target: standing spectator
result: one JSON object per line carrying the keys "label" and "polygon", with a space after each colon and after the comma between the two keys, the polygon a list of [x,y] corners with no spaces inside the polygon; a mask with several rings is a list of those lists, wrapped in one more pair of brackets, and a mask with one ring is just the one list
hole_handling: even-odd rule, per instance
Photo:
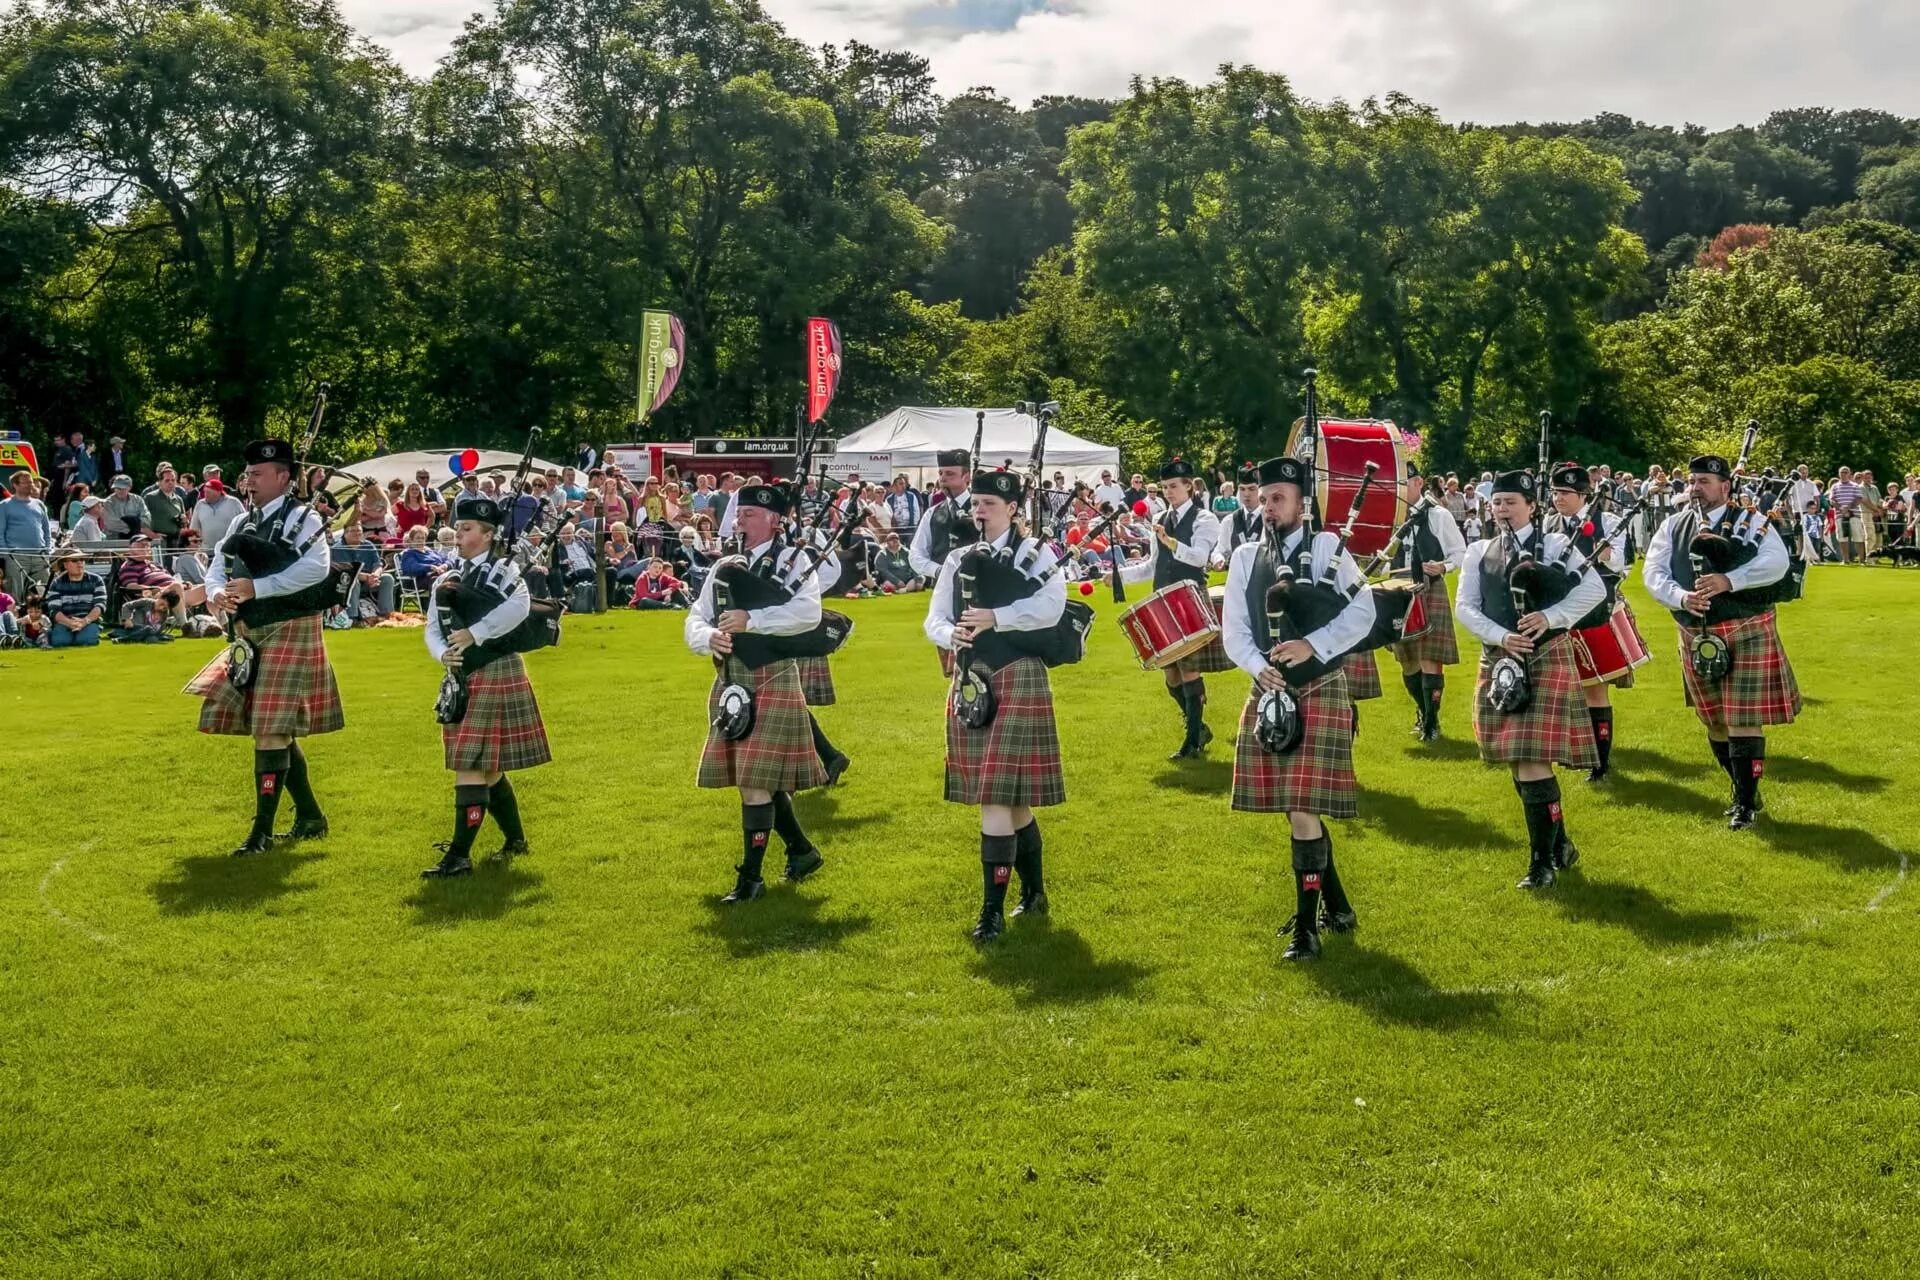
{"label": "standing spectator", "polygon": [[1890,547],[1904,543],[1909,521],[1910,504],[1897,483],[1889,481],[1883,499],[1886,545]]}
{"label": "standing spectator", "polygon": [[690,515],[709,512],[716,497],[714,489],[715,477],[709,473],[701,473],[696,477],[695,488],[688,501]]}
{"label": "standing spectator", "polygon": [[906,536],[911,536],[925,512],[924,499],[911,485],[906,475],[898,473],[893,480],[886,500],[889,509],[891,529]]}
{"label": "standing spectator", "polygon": [[95,480],[91,483],[98,484],[101,478],[109,478],[123,474],[131,477],[133,469],[124,436],[114,435],[109,438],[107,451],[96,460]]}
{"label": "standing spectator", "polygon": [[1884,507],[1879,488],[1871,471],[1862,469],[1856,476],[1856,482],[1860,488],[1860,506],[1863,537],[1863,558],[1873,556],[1881,544]]}
{"label": "standing spectator", "polygon": [[14,472],[10,478],[10,495],[0,502],[0,556],[6,560],[5,586],[11,594],[24,599],[30,593],[30,584],[43,579],[49,571],[48,555],[54,546],[53,526],[44,503],[34,496],[35,487],[33,474],[23,469]]}
{"label": "standing spectator", "polygon": [[90,488],[98,479],[93,470],[91,454],[84,444],[84,435],[74,430],[67,439],[60,441],[54,452],[53,465],[61,502],[69,500],[76,486],[85,485]]}
{"label": "standing spectator", "polygon": [[1149,487],[1142,473],[1134,473],[1130,478],[1130,483],[1123,493],[1124,502],[1130,508],[1136,503],[1148,499]]}
{"label": "standing spectator", "polygon": [[1862,488],[1854,479],[1852,469],[1841,466],[1838,476],[1829,489],[1828,496],[1834,516],[1836,540],[1839,544],[1843,563],[1852,563],[1861,558],[1865,542],[1864,515],[1861,504]]}
{"label": "standing spectator", "polygon": [[668,573],[666,562],[658,557],[649,560],[633,582],[633,608],[642,610],[687,609],[691,600],[685,583]]}
{"label": "standing spectator", "polygon": [[83,482],[78,482],[67,491],[61,523],[63,527],[69,530],[73,529],[83,514],[86,501],[91,495],[90,486]]}
{"label": "standing spectator", "polygon": [[888,532],[882,548],[874,558],[873,575],[882,591],[895,594],[918,591],[923,588],[924,582],[914,571],[907,551],[897,530]]}
{"label": "standing spectator", "polygon": [[394,507],[393,514],[396,533],[404,541],[414,528],[430,528],[434,521],[434,513],[426,498],[424,488],[416,481],[406,486],[400,503]]}
{"label": "standing spectator", "polygon": [[1794,511],[1804,513],[1809,503],[1818,503],[1822,497],[1822,487],[1818,482],[1810,477],[1808,465],[1802,464],[1795,469],[1789,492]]}
{"label": "standing spectator", "polygon": [[352,572],[344,603],[347,614],[355,623],[364,619],[360,605],[369,590],[375,595],[375,619],[384,619],[397,612],[397,579],[395,574],[386,570],[378,548],[367,541],[364,528],[352,521],[341,531],[340,540],[330,551],[330,562],[334,572]]}
{"label": "standing spectator", "polygon": [[57,572],[48,584],[44,597],[46,612],[51,621],[51,648],[98,646],[101,621],[107,602],[106,586],[100,578],[86,570],[82,553],[71,547],[54,553],[52,560]]}
{"label": "standing spectator", "polygon": [[187,514],[185,495],[178,485],[177,474],[170,465],[162,464],[156,484],[148,488],[142,496],[146,511],[146,527],[168,547],[178,547]]}
{"label": "standing spectator", "polygon": [[111,492],[104,506],[104,530],[107,537],[113,539],[126,539],[143,527],[148,513],[144,500],[133,493],[131,477],[123,473],[113,475]]}
{"label": "standing spectator", "polygon": [[586,489],[575,466],[566,466],[561,471],[559,486],[563,500],[569,504],[576,504],[586,496]]}
{"label": "standing spectator", "polygon": [[1126,492],[1114,482],[1111,470],[1103,469],[1100,474],[1100,482],[1093,490],[1094,504],[1096,508],[1102,504],[1111,504],[1115,506],[1127,505]]}
{"label": "standing spectator", "polygon": [[376,542],[385,538],[389,530],[390,504],[378,481],[369,479],[362,485],[353,519],[368,539]]}
{"label": "standing spectator", "polygon": [[592,471],[598,458],[597,452],[584,440],[579,442],[576,451],[576,467],[582,471]]}
{"label": "standing spectator", "polygon": [[245,505],[227,491],[222,481],[216,477],[203,482],[201,500],[195,506],[188,525],[189,529],[197,534],[201,546],[211,549],[218,546],[234,524],[245,512]]}

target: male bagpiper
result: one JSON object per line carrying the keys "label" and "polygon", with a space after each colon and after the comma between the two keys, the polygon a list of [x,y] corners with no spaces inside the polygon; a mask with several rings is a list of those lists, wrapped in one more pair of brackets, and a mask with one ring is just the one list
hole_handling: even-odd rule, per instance
{"label": "male bagpiper", "polygon": [[[204,698],[198,728],[204,733],[253,737],[256,815],[250,833],[232,853],[241,856],[267,851],[274,839],[315,839],[327,835],[329,825],[314,796],[299,738],[338,731],[344,726],[343,707],[323,643],[322,614],[335,598],[323,519],[292,494],[295,460],[290,444],[269,438],[246,445],[244,474],[250,506],[212,551],[206,573],[206,600],[214,613],[228,618],[230,645],[192,679],[183,691]],[[296,818],[291,831],[276,838],[273,823],[283,789],[293,795]]]}
{"label": "male bagpiper", "polygon": [[749,902],[765,894],[762,866],[770,833],[778,830],[786,850],[785,880],[796,884],[816,872],[825,861],[803,831],[793,807],[792,793],[824,785],[829,778],[811,739],[806,701],[795,660],[781,639],[803,635],[821,622],[820,584],[807,555],[778,536],[789,501],[784,485],[744,485],[735,496],[736,528],[746,553],[721,560],[712,570],[684,624],[685,641],[694,653],[715,658],[716,675],[709,699],[710,726],[696,781],[701,788],[737,788],[740,796],[744,857],[725,903]]}
{"label": "male bagpiper", "polygon": [[[1358,921],[1338,873],[1326,819],[1357,816],[1357,789],[1352,760],[1352,708],[1341,656],[1366,637],[1374,622],[1374,602],[1360,572],[1334,532],[1309,535],[1303,521],[1309,469],[1297,459],[1284,457],[1261,462],[1258,475],[1267,536],[1237,548],[1230,559],[1223,611],[1223,643],[1236,664],[1255,681],[1241,715],[1236,743],[1231,805],[1235,811],[1288,814],[1297,911],[1280,932],[1292,936],[1283,957],[1303,961],[1320,956],[1320,931],[1348,932]],[[1262,739],[1262,702],[1268,695],[1289,700],[1299,727],[1297,741],[1283,750]]]}
{"label": "male bagpiper", "polygon": [[1765,768],[1765,726],[1792,723],[1802,707],[1801,693],[1777,631],[1774,608],[1789,567],[1785,545],[1763,513],[1746,511],[1731,503],[1732,470],[1723,456],[1703,455],[1690,461],[1688,487],[1691,504],[1663,522],[1649,543],[1642,576],[1647,589],[1677,619],[1685,698],[1707,729],[1711,749],[1733,784],[1727,824],[1735,831],[1752,825],[1762,805],[1758,787]]}
{"label": "male bagpiper", "polygon": [[1482,762],[1509,765],[1524,810],[1529,834],[1529,869],[1518,888],[1545,889],[1580,856],[1567,834],[1555,764],[1591,770],[1598,762],[1568,629],[1604,599],[1605,590],[1598,576],[1562,534],[1542,532],[1535,524],[1538,483],[1529,471],[1508,471],[1494,478],[1490,501],[1494,534],[1467,549],[1457,588],[1456,612],[1483,645],[1472,720]]}
{"label": "male bagpiper", "polygon": [[[919,523],[909,549],[909,561],[915,573],[932,589],[946,561],[954,550],[978,540],[979,531],[972,517],[969,489],[973,462],[970,451],[965,449],[939,450],[936,455],[938,483],[947,500],[930,507]],[[942,647],[938,652],[943,675],[950,678],[953,673],[953,651]]]}
{"label": "male bagpiper", "polygon": [[973,518],[980,528],[981,540],[950,552],[930,593],[924,632],[936,646],[955,653],[955,679],[946,717],[945,800],[979,807],[984,898],[971,938],[983,945],[999,937],[1006,927],[1005,900],[1013,871],[1018,871],[1022,888],[1014,914],[1047,914],[1041,830],[1033,809],[1064,803],[1065,787],[1047,669],[1039,656],[1040,636],[1060,621],[1066,606],[1065,584],[1052,551],[1033,538],[1020,536],[1011,521],[1025,490],[1019,475],[1006,471],[980,471],[971,482]]}
{"label": "male bagpiper", "polygon": [[[850,765],[850,758],[830,741],[813,712],[813,708],[836,705],[837,692],[828,654],[810,653],[797,655],[795,660],[808,710],[809,734],[827,775],[827,786],[835,785]],[[836,582],[842,571],[835,532],[826,528],[802,530],[796,524],[795,533],[791,539],[818,557],[814,573],[816,583]],[[852,629],[851,619],[822,607],[823,627]]]}
{"label": "male bagpiper", "polygon": [[[1585,466],[1567,461],[1554,468],[1551,477],[1553,514],[1546,527],[1569,538],[1580,554],[1592,564],[1607,593],[1600,607],[1580,623],[1581,627],[1605,625],[1619,596],[1623,556],[1620,539],[1622,520],[1614,512],[1603,510],[1596,521],[1588,506],[1593,482]],[[1590,783],[1602,782],[1608,775],[1615,730],[1608,682],[1594,680],[1582,686],[1599,764],[1586,775]],[[1612,682],[1620,688],[1632,688],[1633,674],[1630,669]]]}
{"label": "male bagpiper", "polygon": [[450,878],[472,873],[471,849],[488,814],[492,813],[505,842],[489,859],[498,863],[530,853],[509,772],[543,765],[552,759],[543,722],[520,652],[502,652],[502,643],[529,618],[532,597],[511,558],[490,555],[504,511],[492,498],[460,499],[454,510],[458,564],[436,582],[434,603],[426,612],[425,641],[429,654],[449,672],[440,712],[445,767],[454,773],[454,829],[440,862],[422,872],[423,878]]}
{"label": "male bagpiper", "polygon": [[1460,567],[1467,547],[1458,523],[1444,505],[1426,496],[1425,480],[1417,465],[1409,463],[1404,492],[1412,535],[1403,539],[1390,567],[1393,576],[1408,578],[1421,594],[1429,624],[1427,629],[1413,639],[1391,646],[1402,671],[1403,684],[1417,709],[1412,733],[1426,742],[1440,737],[1440,713],[1445,683],[1444,667],[1461,662],[1446,584],[1446,574]]}

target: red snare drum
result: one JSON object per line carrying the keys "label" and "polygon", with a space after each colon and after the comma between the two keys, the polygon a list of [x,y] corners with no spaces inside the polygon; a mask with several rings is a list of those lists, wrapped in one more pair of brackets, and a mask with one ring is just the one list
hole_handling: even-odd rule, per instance
{"label": "red snare drum", "polygon": [[[1317,472],[1316,514],[1326,527],[1338,528],[1343,522],[1370,460],[1378,467],[1347,548],[1358,559],[1383,551],[1406,514],[1401,494],[1406,473],[1402,436],[1392,421],[1320,421],[1319,444],[1314,461]],[[1293,457],[1305,422],[1297,421],[1287,443],[1287,454]]]}
{"label": "red snare drum", "polygon": [[1399,630],[1399,642],[1404,643],[1418,639],[1425,635],[1432,627],[1432,620],[1428,614],[1424,589],[1413,588],[1412,597]]}
{"label": "red snare drum", "polygon": [[1592,686],[1609,683],[1622,677],[1650,660],[1650,654],[1634,627],[1623,603],[1616,603],[1607,623],[1575,632],[1579,642],[1575,647],[1576,665],[1584,686]]}
{"label": "red snare drum", "polygon": [[1381,648],[1414,640],[1425,634],[1432,626],[1423,593],[1404,580],[1372,584],[1369,588],[1375,604],[1375,622],[1363,647],[1367,649]]}
{"label": "red snare drum", "polygon": [[1162,669],[1201,650],[1220,632],[1205,592],[1193,582],[1182,581],[1169,585],[1121,613],[1118,621],[1144,669]]}

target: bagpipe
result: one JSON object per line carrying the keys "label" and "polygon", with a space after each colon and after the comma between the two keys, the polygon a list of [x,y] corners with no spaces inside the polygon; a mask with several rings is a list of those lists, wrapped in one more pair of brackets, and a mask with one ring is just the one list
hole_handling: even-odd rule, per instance
{"label": "bagpipe", "polygon": [[1417,526],[1438,503],[1431,493],[1425,493],[1408,510],[1407,518],[1397,528],[1387,543],[1362,569],[1363,576],[1370,579],[1385,566],[1393,580],[1368,584],[1375,607],[1375,621],[1367,636],[1353,652],[1365,652],[1418,639],[1431,628],[1424,594],[1429,579],[1418,563],[1410,563],[1405,581],[1398,580],[1399,571],[1391,568],[1404,548],[1415,544]]}

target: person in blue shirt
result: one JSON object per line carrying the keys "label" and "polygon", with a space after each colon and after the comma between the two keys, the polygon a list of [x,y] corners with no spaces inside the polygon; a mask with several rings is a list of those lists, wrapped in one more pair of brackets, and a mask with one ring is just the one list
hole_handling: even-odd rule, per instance
{"label": "person in blue shirt", "polygon": [[385,569],[379,549],[365,540],[364,532],[357,523],[350,522],[341,533],[341,541],[330,550],[330,563],[335,572],[351,569],[353,574],[343,603],[349,616],[358,620],[360,601],[368,590],[374,591],[378,616],[383,618],[397,611],[397,579],[394,573]]}
{"label": "person in blue shirt", "polygon": [[35,496],[35,481],[32,473],[22,469],[13,473],[10,479],[12,495],[0,501],[0,555],[6,562],[6,586],[10,594],[23,598],[28,594],[26,585],[45,576],[48,570],[47,555],[54,543],[52,525],[45,506]]}
{"label": "person in blue shirt", "polygon": [[399,557],[398,568],[401,575],[413,581],[416,586],[423,590],[427,589],[433,580],[448,568],[451,562],[445,554],[429,546],[426,527],[417,527],[408,531],[406,544]]}
{"label": "person in blue shirt", "polygon": [[106,607],[107,597],[105,584],[99,577],[86,571],[83,553],[67,547],[53,557],[54,564],[61,570],[48,584],[44,598],[45,612],[52,622],[51,648],[98,646],[101,620]]}

